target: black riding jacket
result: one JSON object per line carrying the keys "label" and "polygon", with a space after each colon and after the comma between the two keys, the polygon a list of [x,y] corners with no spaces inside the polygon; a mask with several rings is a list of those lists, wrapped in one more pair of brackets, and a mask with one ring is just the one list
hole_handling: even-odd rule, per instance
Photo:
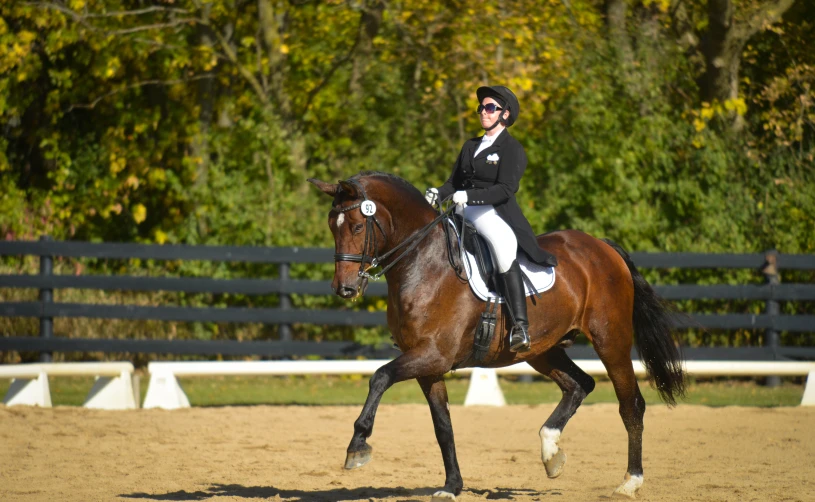
{"label": "black riding jacket", "polygon": [[501,218],[511,227],[517,239],[519,248],[524,251],[533,262],[547,266],[557,266],[557,260],[555,256],[540,248],[530,224],[523,214],[516,200],[515,195],[519,188],[519,182],[527,166],[527,157],[521,144],[504,129],[490,147],[484,149],[474,159],[473,154],[481,142],[481,136],[466,140],[457,159],[450,177],[438,190],[440,201],[460,190],[466,190],[468,198],[467,205],[492,205]]}

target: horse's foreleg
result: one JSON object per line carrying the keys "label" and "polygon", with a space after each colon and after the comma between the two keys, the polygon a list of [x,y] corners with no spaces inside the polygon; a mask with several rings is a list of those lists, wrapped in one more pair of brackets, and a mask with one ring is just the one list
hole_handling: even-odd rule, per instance
{"label": "horse's foreleg", "polygon": [[449,409],[447,390],[443,377],[439,376],[417,378],[419,383],[429,404],[436,437],[441,451],[446,473],[446,479],[444,487],[433,495],[433,500],[453,499],[461,492],[463,484],[456,456],[454,437]]}
{"label": "horse's foreleg", "polygon": [[562,348],[554,348],[535,359],[527,362],[536,370],[555,381],[562,391],[562,398],[558,405],[539,431],[541,442],[541,457],[547,473],[550,478],[558,477],[562,473],[566,460],[566,455],[558,444],[563,429],[587,395],[594,390],[595,384],[593,378],[581,370],[568,356]]}
{"label": "horse's foreleg", "polygon": [[367,443],[367,439],[372,433],[376,411],[382,396],[387,389],[395,383],[406,380],[429,375],[443,375],[449,368],[449,363],[439,356],[436,351],[415,349],[401,355],[392,361],[378,369],[370,379],[368,395],[360,415],[354,424],[354,433],[348,447],[345,468],[352,469],[364,466],[371,460],[372,449]]}

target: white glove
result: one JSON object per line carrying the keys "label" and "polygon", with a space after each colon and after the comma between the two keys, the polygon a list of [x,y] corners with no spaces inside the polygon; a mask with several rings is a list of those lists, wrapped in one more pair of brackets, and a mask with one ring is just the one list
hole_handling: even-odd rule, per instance
{"label": "white glove", "polygon": [[425,193],[425,197],[428,203],[432,205],[435,205],[438,199],[438,190],[435,188],[428,188]]}
{"label": "white glove", "polygon": [[466,206],[467,200],[468,202],[468,197],[466,191],[459,191],[455,192],[452,199],[455,204],[462,206]]}

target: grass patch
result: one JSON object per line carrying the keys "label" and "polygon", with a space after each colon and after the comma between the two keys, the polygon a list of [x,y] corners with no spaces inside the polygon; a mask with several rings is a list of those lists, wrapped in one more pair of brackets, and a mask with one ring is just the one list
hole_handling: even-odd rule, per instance
{"label": "grass patch", "polygon": [[[179,379],[193,406],[257,405],[262,404],[282,405],[286,404],[309,405],[363,405],[368,392],[368,377],[350,376],[293,376],[289,377],[204,377]],[[714,380],[689,383],[687,399],[680,403],[714,406],[798,406],[803,394],[803,385],[786,381],[780,387],[772,388],[765,387],[751,380]],[[557,403],[562,395],[559,389],[552,381],[537,378],[530,382],[524,382],[512,377],[501,377],[500,384],[508,404],[530,404]],[[53,406],[81,406],[94,381],[93,377],[52,377],[49,381]],[[426,403],[423,395],[415,380],[396,384],[386,392],[382,399],[384,404]],[[451,404],[463,404],[469,384],[469,377],[454,376],[447,379],[448,394]],[[600,379],[594,392],[587,398],[586,403],[617,403],[613,388],[609,381]],[[660,398],[647,382],[640,382],[640,388],[648,404],[661,404]],[[3,379],[0,383],[0,394],[5,395],[11,380]],[[142,376],[141,397],[143,403],[149,378]]]}

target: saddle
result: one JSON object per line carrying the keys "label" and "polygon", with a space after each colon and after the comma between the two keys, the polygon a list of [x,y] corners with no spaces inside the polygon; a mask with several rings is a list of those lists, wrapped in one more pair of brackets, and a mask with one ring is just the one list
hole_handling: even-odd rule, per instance
{"label": "saddle", "polygon": [[[484,283],[490,290],[497,291],[498,287],[497,269],[494,265],[490,248],[486,241],[477,231],[472,223],[465,220],[458,213],[454,216],[456,226],[459,230],[459,234],[463,236],[464,249],[474,257],[477,269],[472,273],[479,273]],[[493,337],[495,333],[498,304],[497,298],[495,301],[488,300],[484,311],[474,333],[473,358],[479,362],[484,362],[487,357]]]}
{"label": "saddle", "polygon": [[460,229],[459,233],[464,235],[463,243],[466,251],[474,256],[477,266],[477,270],[484,282],[491,291],[498,291],[498,283],[496,275],[497,271],[494,265],[490,248],[486,241],[477,231],[472,223],[463,219],[460,215],[456,214],[455,219],[456,227]]}
{"label": "saddle", "polygon": [[[479,274],[484,283],[489,290],[500,292],[498,270],[494,264],[490,248],[486,240],[478,233],[473,224],[465,220],[460,215],[454,214],[454,222],[459,234],[463,236],[463,245],[465,250],[473,256],[476,270],[472,270],[473,274]],[[474,334],[474,348],[473,357],[478,362],[484,362],[488,356],[491,342],[495,334],[499,299],[495,298],[488,299]],[[535,286],[525,272],[522,272],[522,280],[530,285],[532,291],[535,291]],[[541,298],[536,291],[535,296]]]}

